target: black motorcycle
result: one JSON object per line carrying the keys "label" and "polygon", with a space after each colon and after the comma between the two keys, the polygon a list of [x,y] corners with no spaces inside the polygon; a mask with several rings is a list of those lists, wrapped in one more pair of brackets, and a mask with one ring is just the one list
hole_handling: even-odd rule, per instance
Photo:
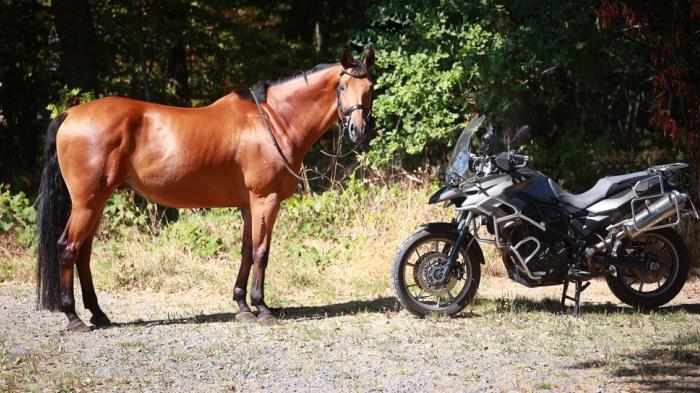
{"label": "black motorcycle", "polygon": [[[445,173],[445,186],[430,197],[430,204],[445,202],[459,213],[452,222],[439,222],[426,224],[402,244],[394,259],[392,270],[392,283],[398,299],[407,310],[420,317],[435,314],[453,315],[464,309],[473,299],[478,287],[484,258],[479,243],[492,244],[498,249],[510,278],[528,287],[564,285],[561,304],[564,311],[567,300],[573,301],[573,313],[578,314],[581,293],[593,277],[605,276],[612,293],[624,303],[639,308],[655,308],[667,303],[677,295],[687,279],[689,267],[686,245],[673,227],[688,217],[698,218],[697,211],[679,183],[679,171],[689,165],[680,163],[655,166],[643,171],[600,179],[591,189],[581,194],[569,194],[555,181],[528,167],[529,156],[516,153],[515,149],[527,139],[527,125],[519,130],[508,147],[504,149],[490,125],[483,135],[478,154],[471,153],[471,138],[484,122],[484,115],[472,119],[459,138]],[[573,284],[573,297],[569,293],[569,284]]]}

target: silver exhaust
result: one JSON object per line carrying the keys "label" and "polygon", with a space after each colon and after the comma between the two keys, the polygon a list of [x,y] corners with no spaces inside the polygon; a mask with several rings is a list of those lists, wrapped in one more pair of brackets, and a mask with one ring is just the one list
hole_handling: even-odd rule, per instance
{"label": "silver exhaust", "polygon": [[645,207],[639,214],[635,214],[632,218],[623,222],[623,226],[624,230],[630,238],[634,238],[645,231],[653,227],[660,222],[675,215],[677,216],[679,222],[681,217],[681,209],[684,208],[689,196],[676,191],[672,191],[669,193],[665,194],[654,203]]}
{"label": "silver exhaust", "polygon": [[[615,252],[622,239],[629,238],[634,238],[647,231],[658,228],[677,225],[685,214],[682,211],[689,199],[687,195],[674,190],[661,196],[655,203],[646,205],[639,213],[633,214],[633,217],[613,226],[622,226],[622,230],[610,235],[605,239],[593,246],[587,249],[587,255],[592,256],[593,254],[605,251],[610,248]],[[674,216],[677,217],[676,221],[670,224],[656,225],[661,222]]]}

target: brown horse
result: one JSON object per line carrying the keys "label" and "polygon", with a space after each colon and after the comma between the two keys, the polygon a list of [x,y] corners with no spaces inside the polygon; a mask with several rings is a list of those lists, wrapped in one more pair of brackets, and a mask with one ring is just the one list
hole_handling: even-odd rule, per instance
{"label": "brown horse", "polygon": [[[360,63],[347,52],[342,53],[340,64],[321,65],[300,76],[242,92],[234,92],[204,108],[177,108],[123,98],[108,97],[70,108],[54,120],[49,127],[45,148],[45,164],[40,185],[39,240],[36,275],[38,302],[42,308],[63,311],[69,319],[67,330],[84,331],[89,329],[76,314],[73,290],[73,268],[77,266],[85,307],[92,312],[91,323],[97,326],[109,325],[110,321],[98,304],[92,281],[90,266],[92,243],[108,198],[119,186],[126,185],[151,200],[167,206],[185,208],[212,207],[240,207],[243,213],[242,260],[232,296],[240,307],[235,319],[246,322],[275,323],[274,318],[264,300],[264,282],[272,231],[281,201],[291,196],[297,188],[296,174],[310,148],[333,123],[339,120],[354,143],[364,140],[367,117],[372,105],[372,80],[368,71],[375,57],[371,49]],[[246,299],[247,284],[251,266],[255,267],[250,299],[259,312],[257,316],[251,312]]]}

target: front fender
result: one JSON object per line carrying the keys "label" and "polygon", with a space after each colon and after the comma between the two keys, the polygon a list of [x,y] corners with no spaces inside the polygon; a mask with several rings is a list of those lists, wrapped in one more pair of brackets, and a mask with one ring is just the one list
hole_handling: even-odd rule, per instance
{"label": "front fender", "polygon": [[464,197],[464,191],[458,188],[452,188],[447,186],[443,186],[429,198],[429,204],[434,204],[459,197]]}
{"label": "front fender", "polygon": [[[422,228],[427,231],[433,233],[452,233],[456,235],[458,234],[457,222],[452,223],[444,222],[434,222],[430,223],[421,225]],[[467,245],[471,244],[470,249],[475,252],[474,257],[476,257],[480,264],[485,264],[485,260],[481,248],[477,242],[472,242],[473,235],[467,233],[467,237],[465,240]]]}

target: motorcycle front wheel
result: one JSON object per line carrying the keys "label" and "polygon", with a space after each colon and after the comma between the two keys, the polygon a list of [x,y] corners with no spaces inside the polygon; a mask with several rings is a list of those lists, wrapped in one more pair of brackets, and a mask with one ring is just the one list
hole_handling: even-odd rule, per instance
{"label": "motorcycle front wheel", "polygon": [[624,267],[619,268],[616,276],[607,276],[607,283],[614,295],[623,302],[631,306],[642,309],[649,309],[656,308],[670,301],[680,292],[688,277],[689,264],[686,246],[676,231],[667,228],[643,233],[634,239],[623,242],[620,252],[626,255],[638,257],[649,260],[644,266]]}
{"label": "motorcycle front wheel", "polygon": [[[464,309],[474,298],[480,281],[480,263],[483,258],[478,250],[479,245],[467,239],[462,246],[448,279],[443,287],[438,284],[446,266],[448,256],[458,237],[457,233],[433,231],[426,228],[412,235],[401,245],[394,258],[392,269],[392,285],[398,300],[405,309],[421,318],[432,314],[439,315],[455,315]],[[465,249],[469,245],[469,250]]]}

